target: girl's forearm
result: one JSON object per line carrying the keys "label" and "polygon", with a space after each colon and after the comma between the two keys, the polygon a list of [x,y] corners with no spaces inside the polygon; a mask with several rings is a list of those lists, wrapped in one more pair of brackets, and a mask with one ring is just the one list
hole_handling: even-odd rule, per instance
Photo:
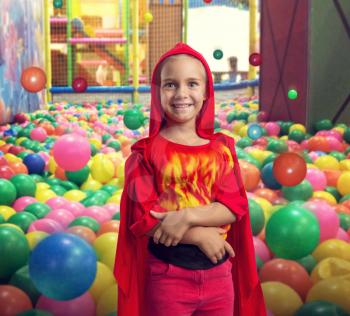
{"label": "girl's forearm", "polygon": [[229,208],[228,208],[223,204],[218,202],[214,202],[209,204],[196,207],[189,208],[185,208],[186,216],[191,226],[205,226],[216,227],[225,225],[230,224],[236,220],[236,218]]}

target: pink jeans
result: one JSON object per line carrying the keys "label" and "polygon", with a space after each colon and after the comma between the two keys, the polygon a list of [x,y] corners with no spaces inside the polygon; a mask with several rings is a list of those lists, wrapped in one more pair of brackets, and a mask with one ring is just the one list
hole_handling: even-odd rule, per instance
{"label": "pink jeans", "polygon": [[218,266],[207,270],[191,270],[166,263],[149,254],[147,261],[149,265],[149,273],[146,278],[146,293],[147,311],[149,316],[232,316],[233,312],[234,294],[231,270],[232,265],[229,260]]}

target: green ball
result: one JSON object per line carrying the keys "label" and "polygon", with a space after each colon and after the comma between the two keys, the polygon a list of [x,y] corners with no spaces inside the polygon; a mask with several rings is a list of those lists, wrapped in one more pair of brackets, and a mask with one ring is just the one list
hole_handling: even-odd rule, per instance
{"label": "green ball", "polygon": [[120,212],[118,212],[116,213],[112,216],[113,221],[114,220],[120,220]]}
{"label": "green ball", "polygon": [[23,160],[29,153],[25,151],[23,151],[21,152],[16,155],[17,157],[22,159]]}
{"label": "green ball", "polygon": [[10,179],[11,182],[15,187],[17,191],[17,198],[24,196],[29,196],[33,197],[35,196],[36,188],[36,183],[32,177],[26,174],[17,174]]}
{"label": "green ball", "polygon": [[95,156],[98,152],[98,150],[94,144],[90,144],[91,152],[91,156]]}
{"label": "green ball", "polygon": [[109,134],[103,134],[102,137],[102,142],[105,144],[112,136]]}
{"label": "green ball", "polygon": [[[29,266],[25,265],[14,273],[10,280],[9,284],[10,284],[24,291],[28,296],[31,300],[34,307],[35,306],[41,294],[36,288],[30,277],[29,272]],[[22,313],[20,314],[15,314],[17,315],[21,315]],[[36,314],[31,314],[34,315]]]}
{"label": "green ball", "polygon": [[66,180],[63,181],[62,180],[60,185],[67,190],[78,190],[79,188],[76,184],[70,181]]}
{"label": "green ball", "polygon": [[130,109],[126,111],[125,111],[123,119],[123,121],[125,125],[128,129],[135,130],[139,128],[143,125],[144,120],[143,113],[140,111],[136,109]]}
{"label": "green ball", "polygon": [[17,316],[53,316],[55,315],[45,310],[37,309],[32,309],[30,310],[29,310],[22,312],[18,314],[15,315]]}
{"label": "green ball", "polygon": [[113,185],[105,185],[100,189],[107,192],[111,195],[113,195],[118,189],[118,187]]}
{"label": "green ball", "polygon": [[222,50],[218,49],[216,49],[215,51],[214,49],[213,56],[216,60],[218,60],[222,59],[224,54],[223,54]]}
{"label": "green ball", "polygon": [[29,254],[30,251],[29,244],[24,234],[14,227],[2,226],[0,229],[0,279],[10,278],[13,274],[13,273],[23,266],[28,262]]}
{"label": "green ball", "polygon": [[350,199],[350,193],[348,194],[347,194],[342,197],[341,198],[339,201],[339,203],[343,203],[345,201]]}
{"label": "green ball", "polygon": [[302,181],[302,182],[295,186],[282,186],[282,191],[283,195],[286,199],[290,201],[299,200],[303,200],[305,201],[312,197],[313,189],[309,181],[305,180]]}
{"label": "green ball", "polygon": [[257,254],[255,257],[256,257],[256,265],[259,271],[260,268],[261,269],[264,264],[264,263]]}
{"label": "green ball", "polygon": [[341,197],[341,196],[336,187],[328,186],[325,189],[325,191],[333,195],[336,200],[339,201]]}
{"label": "green ball", "polygon": [[53,185],[49,188],[58,195],[61,196],[63,196],[67,191],[63,186],[59,185]]}
{"label": "green ball", "polygon": [[43,182],[44,182],[44,177],[41,176],[37,174],[30,174],[29,176],[36,182],[34,183]]}
{"label": "green ball", "polygon": [[280,131],[280,136],[287,135],[289,134],[289,131],[290,127],[295,123],[288,121],[286,122],[279,122],[280,128],[281,128]]}
{"label": "green ball", "polygon": [[115,140],[116,141],[111,141],[107,144],[107,148],[108,147],[115,149],[115,151],[119,151],[121,148],[121,146],[119,142]]}
{"label": "green ball", "polygon": [[270,155],[265,158],[262,164],[262,167],[269,163],[274,161],[276,159],[277,155],[278,154],[272,153]]}
{"label": "green ball", "polygon": [[11,206],[15,200],[17,195],[17,193],[16,188],[13,183],[8,180],[4,179],[0,179],[0,205],[4,205]]}
{"label": "green ball", "polygon": [[329,153],[329,155],[335,158],[339,161],[346,159],[346,155],[344,153],[336,151],[333,151]]}
{"label": "green ball", "polygon": [[236,142],[236,146],[241,147],[239,148],[244,148],[250,146],[252,146],[253,142],[251,138],[247,137],[243,137]]}
{"label": "green ball", "polygon": [[263,210],[259,204],[257,202],[250,198],[248,198],[249,206],[250,220],[251,222],[252,232],[254,236],[258,235],[262,230],[264,227],[265,223],[265,219],[264,215]]}
{"label": "green ball", "polygon": [[15,225],[21,228],[24,233],[26,233],[31,223],[38,219],[36,217],[36,216],[28,212],[23,211],[14,214],[8,218],[7,222]]}
{"label": "green ball", "polygon": [[327,301],[323,301],[319,300],[318,301],[314,301],[308,302],[303,305],[297,310],[293,316],[349,316],[349,313],[346,311],[341,307],[336,304]]}
{"label": "green ball", "polygon": [[340,224],[341,228],[343,228],[346,232],[350,227],[350,215],[348,214],[343,213],[339,213],[338,216],[340,220]]}
{"label": "green ball", "polygon": [[297,99],[298,95],[298,94],[297,90],[293,89],[290,89],[288,92],[288,98],[292,100],[293,100]]}
{"label": "green ball", "polygon": [[311,274],[312,271],[317,264],[317,262],[315,258],[311,255],[308,255],[304,257],[297,260],[296,261],[300,264],[306,269],[309,274]]}
{"label": "green ball", "polygon": [[69,227],[78,226],[84,226],[89,228],[96,232],[99,230],[100,226],[98,222],[94,219],[90,217],[86,216],[82,216],[75,218],[69,225]]}
{"label": "green ball", "polygon": [[350,127],[347,127],[344,132],[343,137],[344,140],[349,144],[350,144]]}
{"label": "green ball", "polygon": [[330,130],[333,126],[332,121],[328,119],[322,119],[324,120],[320,120],[315,123],[314,124],[314,129],[317,133],[317,131],[326,130]]}
{"label": "green ball", "polygon": [[305,138],[305,133],[301,132],[303,131],[297,130],[292,130],[288,135],[288,139],[293,140],[299,143],[303,141]]}
{"label": "green ball", "polygon": [[266,240],[267,244],[273,253],[278,257],[286,259],[300,259],[310,254],[318,245],[320,236],[320,230],[318,221],[315,215],[306,209],[294,206],[293,207],[287,206],[279,209],[279,210],[272,214],[266,226]]}
{"label": "green ball", "polygon": [[57,185],[61,185],[62,180],[61,180],[57,178],[49,178],[44,181],[51,186]]}
{"label": "green ball", "polygon": [[26,206],[23,211],[33,214],[37,219],[39,219],[43,218],[50,212],[51,208],[50,206],[41,202],[36,202]]}
{"label": "green ball", "polygon": [[286,142],[282,140],[278,139],[274,139],[270,141],[266,148],[266,149],[275,153],[280,153],[285,152],[288,150],[288,146]]}
{"label": "green ball", "polygon": [[65,174],[68,180],[74,183],[79,186],[80,186],[88,179],[90,172],[90,170],[88,166],[87,165],[82,168],[82,169],[75,171],[65,171]]}

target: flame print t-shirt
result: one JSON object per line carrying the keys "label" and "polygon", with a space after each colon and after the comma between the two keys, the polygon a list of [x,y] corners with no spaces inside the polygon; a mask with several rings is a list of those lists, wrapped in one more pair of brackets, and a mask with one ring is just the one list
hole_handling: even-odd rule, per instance
{"label": "flame print t-shirt", "polygon": [[[216,188],[221,179],[233,170],[233,159],[229,149],[225,144],[214,139],[208,140],[209,142],[205,144],[192,146],[180,144],[170,141],[159,134],[154,140],[150,154],[150,161],[156,175],[157,183],[157,190],[159,197],[158,204],[169,211],[177,211],[186,207],[194,207],[209,204],[215,201],[215,196]],[[199,269],[209,268],[215,265],[195,246],[180,244],[175,247],[167,247],[161,244],[155,245],[150,237],[150,251],[160,259],[188,268]],[[193,262],[193,265],[188,263],[178,262],[183,259],[186,261],[197,260],[197,264]],[[230,229],[230,225],[221,226],[227,231]],[[180,252],[182,257],[190,255],[191,259],[187,258],[180,258]],[[201,252],[203,255],[200,259],[197,252]],[[179,248],[184,249],[188,251],[180,251]],[[222,237],[226,240],[226,233]],[[167,251],[166,258],[164,256]]]}

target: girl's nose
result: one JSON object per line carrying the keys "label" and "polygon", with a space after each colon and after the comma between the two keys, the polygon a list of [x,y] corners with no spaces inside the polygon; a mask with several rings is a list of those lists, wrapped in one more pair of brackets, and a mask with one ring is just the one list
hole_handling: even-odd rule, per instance
{"label": "girl's nose", "polygon": [[186,91],[187,91],[185,86],[179,86],[176,91],[176,97],[185,97],[187,95]]}

